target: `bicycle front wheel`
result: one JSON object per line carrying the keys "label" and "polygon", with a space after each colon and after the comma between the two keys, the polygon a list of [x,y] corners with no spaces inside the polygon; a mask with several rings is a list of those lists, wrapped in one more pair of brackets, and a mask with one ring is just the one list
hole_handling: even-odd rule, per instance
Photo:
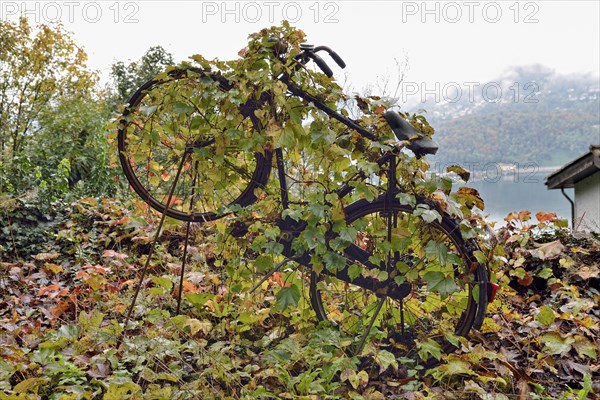
{"label": "bicycle front wheel", "polygon": [[120,122],[118,133],[119,158],[125,175],[134,191],[147,203],[156,210],[178,220],[198,222],[214,220],[230,212],[234,205],[247,206],[256,200],[256,189],[265,186],[271,167],[271,153],[263,150],[265,135],[252,134],[261,128],[247,116],[242,115],[240,105],[232,102],[226,92],[233,89],[221,75],[197,69],[173,69],[161,78],[147,82],[132,96]]}
{"label": "bicycle front wheel", "polygon": [[[477,263],[473,254],[474,244],[462,240],[458,223],[444,214],[440,220],[428,223],[414,213],[414,208],[383,198],[371,202],[359,201],[345,208],[347,228],[355,233],[355,240],[343,252],[348,270],[361,271],[363,276],[378,276],[381,281],[391,276],[408,294],[395,299],[366,289],[324,273],[312,273],[310,292],[312,305],[319,320],[330,321],[355,342],[351,351],[356,354],[373,346],[388,350],[405,362],[411,361],[416,365],[433,366],[440,360],[442,354],[452,352],[458,344],[458,337],[467,335],[477,319],[482,320],[487,302],[487,269]],[[367,264],[380,266],[377,271],[366,268]],[[424,204],[422,198],[416,202]]]}

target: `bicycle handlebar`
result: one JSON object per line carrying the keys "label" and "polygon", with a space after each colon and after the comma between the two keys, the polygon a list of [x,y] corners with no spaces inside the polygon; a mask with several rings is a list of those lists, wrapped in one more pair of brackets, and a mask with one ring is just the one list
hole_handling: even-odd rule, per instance
{"label": "bicycle handlebar", "polygon": [[337,53],[330,48],[326,46],[318,46],[313,49],[315,53],[323,50],[327,52],[331,58],[335,61],[340,68],[344,69],[346,66],[345,62],[342,59]]}
{"label": "bicycle handlebar", "polygon": [[[336,63],[342,69],[346,67],[346,65],[342,58],[334,51],[330,48],[326,46],[319,46],[315,47],[309,44],[301,44],[300,47],[303,52],[295,56],[295,60],[302,64],[306,63],[308,59],[312,59],[326,76],[331,77],[333,76],[333,72],[324,60],[319,56],[316,53],[320,51],[326,51],[329,55]],[[288,50],[286,45],[278,39],[274,38],[269,38],[268,41],[273,43],[272,50],[275,56],[279,57]]]}
{"label": "bicycle handlebar", "polygon": [[333,72],[323,59],[319,56],[313,52],[309,52],[311,53],[307,53],[308,57],[309,57],[314,60],[317,65],[327,77],[331,77],[333,76]]}

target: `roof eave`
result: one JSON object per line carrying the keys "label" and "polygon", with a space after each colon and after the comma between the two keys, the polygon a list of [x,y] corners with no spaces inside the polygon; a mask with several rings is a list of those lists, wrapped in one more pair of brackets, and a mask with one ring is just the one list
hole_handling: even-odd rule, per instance
{"label": "roof eave", "polygon": [[600,151],[593,150],[585,154],[548,176],[545,183],[549,189],[566,188],[572,188],[578,182],[600,170]]}

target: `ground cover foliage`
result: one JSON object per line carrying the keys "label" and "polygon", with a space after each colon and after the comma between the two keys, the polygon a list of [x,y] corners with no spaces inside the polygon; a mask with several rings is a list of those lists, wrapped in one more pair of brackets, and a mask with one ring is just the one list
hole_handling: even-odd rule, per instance
{"label": "ground cover foliage", "polygon": [[[532,224],[529,213],[511,214],[508,226],[498,231],[498,246],[507,262],[495,273],[502,287],[481,330],[462,342],[459,351],[444,358],[443,364],[427,372],[406,370],[389,352],[372,347],[361,357],[348,357],[344,351],[349,342],[334,328],[316,322],[306,294],[280,296],[281,289],[303,279],[304,272],[287,271],[270,277],[253,296],[242,296],[243,289],[258,280],[258,271],[219,264],[219,246],[205,240],[205,228],[196,225],[188,273],[184,281],[184,306],[180,316],[173,313],[184,231],[173,220],[161,239],[131,325],[120,348],[115,345],[126,311],[157,220],[142,202],[86,198],[60,209],[61,219],[48,233],[43,248],[33,247],[31,253],[14,258],[3,256],[0,279],[2,290],[0,323],[2,347],[0,382],[2,398],[157,398],[479,398],[483,399],[526,398],[593,398],[598,391],[599,265],[600,243],[592,235],[576,236],[557,226],[551,215],[540,213]],[[11,207],[23,208],[21,201]],[[289,301],[298,307],[285,307]]]}

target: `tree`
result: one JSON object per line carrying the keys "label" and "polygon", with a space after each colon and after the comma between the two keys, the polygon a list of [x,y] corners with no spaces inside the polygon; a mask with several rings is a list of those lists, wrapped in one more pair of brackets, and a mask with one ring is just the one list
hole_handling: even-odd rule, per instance
{"label": "tree", "polygon": [[138,88],[147,81],[163,71],[168,66],[174,63],[172,55],[160,46],[155,46],[148,49],[138,62],[130,62],[127,66],[122,60],[112,65],[111,76],[113,80],[114,98],[114,103],[119,104],[126,102],[134,92]]}
{"label": "tree", "polygon": [[[27,147],[35,148],[39,146],[37,142],[45,128],[43,121],[53,119],[52,115],[61,109],[60,104],[81,101],[88,101],[96,96],[97,74],[86,67],[87,56],[82,48],[78,47],[70,35],[60,26],[41,25],[33,29],[26,18],[22,18],[16,23],[0,20],[0,38],[3,44],[0,48],[0,170],[4,176],[0,176],[0,193],[5,190],[12,173],[19,170],[19,162],[27,157]],[[79,130],[78,126],[72,126],[68,129]]]}

